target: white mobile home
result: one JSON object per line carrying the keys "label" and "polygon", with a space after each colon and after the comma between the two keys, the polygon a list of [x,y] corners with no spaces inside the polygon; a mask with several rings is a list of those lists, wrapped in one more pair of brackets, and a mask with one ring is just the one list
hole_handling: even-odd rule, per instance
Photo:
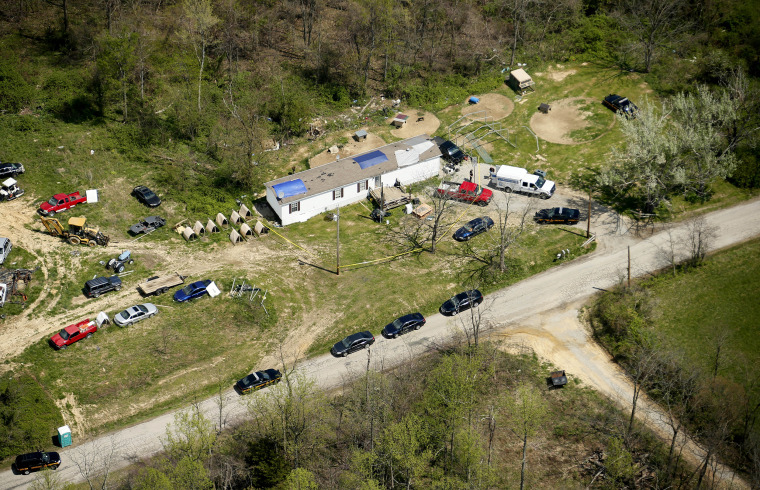
{"label": "white mobile home", "polygon": [[393,186],[398,180],[403,186],[439,175],[441,153],[436,143],[427,135],[420,135],[409,139],[386,145],[366,153],[341,159],[331,163],[271,181],[265,184],[267,201],[279,218],[283,226],[293,223],[302,222],[325,211],[335,209],[367,198],[369,190],[383,186]]}

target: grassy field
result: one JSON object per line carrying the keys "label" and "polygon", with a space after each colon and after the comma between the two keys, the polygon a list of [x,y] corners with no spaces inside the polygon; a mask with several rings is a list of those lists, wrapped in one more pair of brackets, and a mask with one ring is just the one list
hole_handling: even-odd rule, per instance
{"label": "grassy field", "polygon": [[722,365],[721,374],[742,385],[746,383],[746,368],[760,362],[760,338],[757,331],[757,322],[760,317],[760,302],[757,298],[760,291],[760,239],[749,242],[715,254],[702,267],[676,277],[664,273],[652,282],[648,289],[657,302],[655,312],[656,328],[674,351],[683,350],[693,364],[710,373],[716,342],[723,335],[727,335],[727,342],[724,347],[725,361]]}

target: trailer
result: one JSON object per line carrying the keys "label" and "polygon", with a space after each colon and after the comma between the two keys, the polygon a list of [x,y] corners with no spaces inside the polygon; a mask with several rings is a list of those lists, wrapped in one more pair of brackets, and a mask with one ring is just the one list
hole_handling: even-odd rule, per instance
{"label": "trailer", "polygon": [[145,296],[158,295],[165,293],[171,288],[184,284],[185,277],[177,273],[164,276],[155,276],[150,278],[145,281],[138,284],[137,288],[140,293]]}

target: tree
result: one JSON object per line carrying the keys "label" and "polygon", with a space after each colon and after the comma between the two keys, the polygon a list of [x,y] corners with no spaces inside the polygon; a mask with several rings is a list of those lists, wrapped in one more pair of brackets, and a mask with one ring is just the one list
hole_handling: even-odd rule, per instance
{"label": "tree", "polygon": [[199,65],[198,78],[198,111],[200,114],[202,110],[201,99],[202,79],[206,58],[206,54],[209,47],[213,42],[213,28],[220,20],[213,14],[212,7],[210,0],[183,0],[183,17],[182,21],[183,29],[180,34],[183,39],[192,46]]}
{"label": "tree", "polygon": [[171,457],[176,461],[186,458],[192,461],[201,461],[210,456],[217,437],[217,433],[212,422],[201,411],[199,405],[195,402],[190,408],[176,413],[174,417],[174,421],[166,430],[166,438],[163,442],[164,448]]}
{"label": "tree", "polygon": [[301,13],[303,37],[304,44],[308,47],[311,45],[314,20],[318,15],[318,0],[299,0],[299,4],[301,9]]}
{"label": "tree", "polygon": [[116,444],[116,438],[112,437],[101,442],[96,442],[77,447],[70,453],[70,457],[78,469],[81,476],[87,483],[90,489],[93,490],[98,487],[104,490],[108,488],[108,481],[111,469],[114,463]]}
{"label": "tree", "polygon": [[522,439],[522,452],[520,486],[521,490],[525,488],[525,471],[527,463],[527,451],[529,438],[535,436],[543,424],[548,411],[547,404],[535,387],[527,384],[521,383],[517,388],[513,396],[507,398],[507,412],[509,416],[514,424],[512,431]]}
{"label": "tree", "polygon": [[665,47],[675,39],[679,33],[684,31],[689,24],[688,19],[682,17],[682,13],[686,11],[686,4],[684,0],[620,0],[621,10],[618,14],[617,19],[629,33],[636,39],[638,46],[642,51],[644,72],[649,72],[654,62],[658,49]]}
{"label": "tree", "polygon": [[712,243],[717,236],[717,228],[709,224],[704,216],[699,215],[686,221],[688,250],[689,254],[688,259],[688,264],[692,266],[698,266],[703,262],[712,245]]}
{"label": "tree", "polygon": [[464,334],[470,349],[478,347],[481,330],[488,328],[488,324],[484,319],[484,315],[488,308],[481,303],[470,308],[466,313],[460,314],[457,317],[457,323]]}
{"label": "tree", "polygon": [[391,480],[403,484],[408,489],[415,485],[415,479],[420,477],[424,472],[432,455],[427,446],[428,433],[423,420],[412,412],[404,416],[400,421],[392,423],[383,430],[378,447],[378,458],[383,464]]}
{"label": "tree", "polygon": [[135,54],[138,38],[137,33],[122,32],[120,36],[115,37],[108,35],[100,40],[97,64],[99,72],[103,77],[103,81],[106,86],[112,85],[112,79],[116,82],[120,96],[122,111],[122,122],[126,123],[128,118],[128,96],[131,86],[131,76],[137,65],[137,59]]}
{"label": "tree", "polygon": [[629,375],[633,386],[631,412],[626,433],[626,437],[630,437],[632,433],[635,416],[639,399],[642,392],[650,379],[657,375],[658,369],[658,360],[657,353],[649,340],[635,330],[632,334],[632,340],[627,341],[631,344],[626,363]]}
{"label": "tree", "polygon": [[58,490],[63,489],[66,485],[62,483],[59,474],[53,472],[53,470],[47,469],[43,469],[35,478],[30,487],[31,490]]}

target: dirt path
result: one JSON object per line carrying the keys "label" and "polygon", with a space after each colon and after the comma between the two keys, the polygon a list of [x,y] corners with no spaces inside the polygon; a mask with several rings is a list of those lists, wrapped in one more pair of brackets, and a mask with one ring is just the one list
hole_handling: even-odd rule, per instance
{"label": "dirt path", "polygon": [[[624,409],[630,409],[631,386],[624,374],[592,340],[577,320],[577,308],[592,295],[620,282],[627,263],[627,246],[631,245],[632,269],[635,276],[644,275],[665,265],[658,250],[666,244],[668,237],[664,231],[642,241],[618,235],[618,226],[601,216],[598,223],[602,244],[595,253],[557,267],[488,296],[489,307],[485,319],[495,326],[491,334],[505,339],[512,344],[526,343],[548,360],[614,400]],[[148,457],[162,449],[161,440],[174,416],[173,412],[61,451],[64,462],[59,471],[62,481],[83,481],[74,461],[114,452],[111,470],[126,466],[136,459]],[[450,341],[457,332],[455,320],[437,314],[429,317],[425,328],[396,340],[378,338],[370,353],[373,369],[388,369]],[[760,234],[760,198],[737,206],[708,214],[707,219],[718,231],[714,249],[742,242]],[[367,357],[363,354],[356,354],[348,358],[335,359],[328,355],[302,361],[298,369],[310,376],[325,389],[332,389],[361,374],[366,367]],[[224,415],[230,423],[247,416],[246,397],[240,397],[232,390],[224,394]],[[644,399],[638,417],[668,441],[670,432],[652,403]],[[7,471],[0,475],[0,489],[26,488],[34,479],[12,475]],[[704,454],[701,448],[688,439],[683,439],[684,455],[695,465]],[[725,486],[748,487],[727,468],[718,465],[718,475]],[[212,421],[220,417],[216,398],[201,402],[200,407]]]}

